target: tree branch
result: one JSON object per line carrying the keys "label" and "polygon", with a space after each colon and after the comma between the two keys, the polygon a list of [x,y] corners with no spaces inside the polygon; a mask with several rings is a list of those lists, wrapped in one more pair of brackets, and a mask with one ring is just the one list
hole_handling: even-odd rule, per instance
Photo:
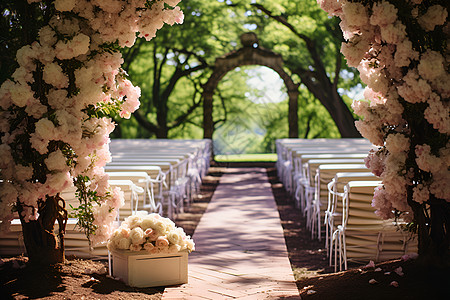
{"label": "tree branch", "polygon": [[277,16],[263,6],[264,5],[253,3],[255,4],[250,4],[256,7],[258,9],[262,11],[271,18],[282,24],[292,31],[294,34],[306,42],[307,45],[313,45],[314,43],[310,38],[300,33],[287,21],[285,17],[281,16]]}
{"label": "tree branch", "polygon": [[173,128],[177,127],[186,121],[186,120],[192,113],[195,109],[199,107],[202,102],[202,100],[201,96],[200,96],[198,101],[195,100],[196,98],[200,93],[199,89],[197,88],[197,84],[190,78],[189,78],[193,83],[193,85],[195,89],[195,91],[192,97],[192,104],[185,113],[184,113],[176,118],[169,127],[169,129],[173,129]]}
{"label": "tree branch", "polygon": [[146,130],[155,134],[158,132],[158,127],[154,124],[146,119],[145,117],[140,114],[139,110],[136,110],[133,114],[133,115],[139,124],[141,126],[145,128]]}
{"label": "tree branch", "polygon": [[317,51],[315,41],[303,34],[299,32],[289,23],[285,17],[281,16],[277,16],[260,4],[251,4],[266,14],[266,15],[285,26],[298,37],[302,39],[306,44],[306,46],[314,63],[314,67],[317,73],[321,77],[318,79],[326,81],[330,81],[326,73],[326,71],[320,56]]}
{"label": "tree branch", "polygon": [[[217,89],[218,95],[221,101],[222,106],[224,110],[224,116],[223,118],[218,120],[214,122],[213,121],[213,126],[216,130],[217,129],[219,128],[227,121],[227,111],[225,103],[225,101],[224,96],[223,98],[219,89]],[[221,121],[222,123],[222,124],[217,126],[217,128],[216,127],[216,125],[220,123]]]}

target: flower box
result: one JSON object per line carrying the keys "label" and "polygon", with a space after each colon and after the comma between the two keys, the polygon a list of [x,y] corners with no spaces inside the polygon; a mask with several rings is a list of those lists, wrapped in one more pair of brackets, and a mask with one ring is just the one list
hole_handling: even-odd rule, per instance
{"label": "flower box", "polygon": [[149,287],[175,285],[186,283],[188,282],[188,251],[182,251],[172,254],[150,254],[146,251],[115,250],[111,251],[113,263],[112,270],[113,277],[119,278],[128,285],[134,287]]}

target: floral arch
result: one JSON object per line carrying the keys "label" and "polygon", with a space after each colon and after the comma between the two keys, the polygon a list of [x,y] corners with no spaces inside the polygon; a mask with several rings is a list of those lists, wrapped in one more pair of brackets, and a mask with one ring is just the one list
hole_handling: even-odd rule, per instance
{"label": "floral arch", "polygon": [[203,96],[204,101],[203,108],[203,116],[204,138],[212,138],[214,130],[214,126],[212,114],[213,110],[213,98],[214,92],[220,80],[230,71],[238,67],[246,65],[259,65],[268,67],[278,73],[286,85],[289,98],[289,111],[288,115],[289,131],[289,137],[298,137],[298,84],[294,83],[289,74],[286,73],[283,68],[283,61],[281,55],[266,49],[259,47],[256,34],[252,32],[241,34],[241,42],[243,47],[216,59],[214,70],[204,87]]}

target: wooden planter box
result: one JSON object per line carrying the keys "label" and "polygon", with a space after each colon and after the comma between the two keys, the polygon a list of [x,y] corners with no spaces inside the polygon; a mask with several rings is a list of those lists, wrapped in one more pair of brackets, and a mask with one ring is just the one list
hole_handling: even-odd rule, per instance
{"label": "wooden planter box", "polygon": [[112,267],[112,273],[114,277],[119,278],[129,286],[138,287],[150,287],[174,285],[182,284],[188,282],[188,255],[187,251],[183,251],[173,254],[150,254],[145,251],[122,251],[116,250],[111,252],[113,264]]}

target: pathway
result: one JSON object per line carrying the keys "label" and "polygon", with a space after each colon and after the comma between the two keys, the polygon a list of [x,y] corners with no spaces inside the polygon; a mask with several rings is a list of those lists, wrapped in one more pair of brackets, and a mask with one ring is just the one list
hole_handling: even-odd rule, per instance
{"label": "pathway", "polygon": [[189,255],[189,283],[179,286],[167,287],[163,295],[163,299],[300,299],[291,269],[278,212],[265,169],[257,168],[235,169],[231,168],[220,178],[220,183],[194,233],[193,237],[197,249]]}

